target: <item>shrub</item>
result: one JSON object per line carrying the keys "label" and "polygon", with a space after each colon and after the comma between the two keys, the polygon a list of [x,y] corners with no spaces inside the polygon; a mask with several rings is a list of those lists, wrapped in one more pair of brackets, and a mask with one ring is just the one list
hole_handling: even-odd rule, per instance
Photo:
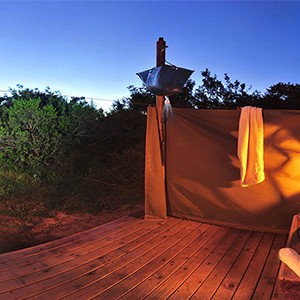
{"label": "shrub", "polygon": [[34,179],[40,179],[46,169],[57,162],[62,158],[62,154],[65,148],[63,144],[64,138],[68,133],[69,121],[66,116],[58,116],[53,106],[49,105],[40,107],[41,99],[32,99],[24,100],[20,99],[14,101],[12,106],[8,108],[4,108],[2,114],[2,123],[0,127],[0,161],[1,169],[21,171],[26,173]]}

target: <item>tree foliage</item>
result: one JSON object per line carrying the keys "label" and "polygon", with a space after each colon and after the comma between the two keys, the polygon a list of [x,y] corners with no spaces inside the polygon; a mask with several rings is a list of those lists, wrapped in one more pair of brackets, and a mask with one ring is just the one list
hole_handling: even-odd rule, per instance
{"label": "tree foliage", "polygon": [[[252,91],[246,84],[238,80],[232,80],[226,72],[222,80],[218,79],[216,75],[212,75],[208,68],[201,72],[202,78],[202,83],[197,88],[195,81],[189,79],[180,92],[169,97],[171,103],[173,107],[181,107],[199,109],[216,109],[242,107],[248,105],[271,109],[300,109],[300,84],[278,83],[269,87],[265,93],[260,92],[256,90]],[[138,88],[130,85],[129,90],[131,94],[130,97],[122,99],[122,102],[115,102],[115,109],[131,109],[146,112],[145,107],[150,104],[155,104],[155,96],[148,91],[145,86]]]}
{"label": "tree foliage", "polygon": [[196,99],[194,94],[195,82],[196,81],[190,80],[189,79],[179,93],[170,96],[169,98],[171,102],[174,107],[191,108],[195,107]]}
{"label": "tree foliage", "polygon": [[224,74],[224,81],[218,80],[217,75],[211,75],[210,71],[207,69],[201,73],[203,77],[202,84],[196,89],[195,94],[196,100],[194,108],[230,108],[240,106],[250,105],[256,102],[260,98],[260,94],[258,91],[250,92],[250,89],[246,89],[246,84],[241,82],[237,80],[233,81],[231,79],[227,73]]}
{"label": "tree foliage", "polygon": [[132,85],[128,87],[130,93],[130,97],[125,97],[120,100],[115,101],[112,106],[111,112],[112,114],[117,113],[123,110],[129,110],[136,111],[141,113],[145,113],[146,111],[146,107],[149,105],[154,105],[156,100],[155,101],[155,96],[150,92],[147,89],[145,85],[139,88]]}
{"label": "tree foliage", "polygon": [[286,83],[279,82],[278,84],[272,85],[268,88],[264,98],[262,99],[263,105],[263,107],[268,108],[287,109],[285,108],[292,109],[300,109],[300,84],[296,84]]}
{"label": "tree foliage", "polygon": [[60,160],[64,149],[64,137],[68,135],[68,131],[70,124],[70,120],[65,116],[60,116],[52,105],[48,104],[41,107],[41,98],[34,99],[29,98],[24,100],[20,99],[14,100],[10,107],[5,107],[2,112],[2,123],[0,127],[0,164],[2,168],[10,168],[28,172],[30,174],[36,176],[43,169]]}
{"label": "tree foliage", "polygon": [[[155,105],[155,96],[144,87],[129,86],[130,96],[114,102],[110,112],[106,114],[101,110],[86,102],[84,97],[73,98],[69,101],[57,91],[53,92],[48,87],[44,92],[37,89],[28,89],[18,84],[17,89],[10,89],[11,96],[0,97],[0,196],[7,195],[12,191],[17,191],[19,186],[25,183],[20,190],[26,191],[31,190],[34,183],[52,182],[53,197],[50,206],[70,207],[97,211],[103,208],[115,207],[118,197],[122,203],[130,202],[130,199],[143,199],[143,189],[144,143],[146,128],[146,114],[148,105]],[[300,109],[300,84],[278,83],[271,86],[263,93],[247,87],[245,83],[231,79],[226,72],[221,80],[207,69],[201,72],[201,83],[198,87],[195,81],[189,79],[180,92],[169,97],[172,106],[196,109],[228,109],[250,105],[270,109]]]}
{"label": "tree foliage", "polygon": [[86,102],[84,98],[74,98],[69,102],[58,92],[52,92],[48,87],[43,93],[37,89],[32,90],[22,88],[24,87],[18,84],[18,89],[11,89],[11,96],[6,95],[1,98],[0,115],[0,182],[2,186],[2,193],[0,189],[0,194],[8,194],[3,187],[8,186],[13,189],[17,189],[17,185],[23,183],[20,181],[39,182],[58,180],[65,172],[67,168],[66,163],[71,152],[82,145],[88,143],[93,140],[93,136],[97,130],[98,122],[104,115],[103,110],[98,110],[94,107]]}
{"label": "tree foliage", "polygon": [[[46,188],[48,196],[44,198],[50,208],[78,208],[96,212],[101,209],[114,207],[120,202],[124,203],[130,199],[136,201],[143,198],[143,155],[146,118],[138,99],[128,107],[121,100],[119,105],[109,113],[105,115],[102,109],[96,109],[92,104],[88,104],[84,98],[72,98],[69,102],[58,92],[52,92],[48,87],[43,93],[37,89],[31,90],[18,85],[17,89],[11,89],[11,96],[5,96],[0,99],[0,197],[9,197],[33,191],[33,186]],[[146,91],[144,97],[149,97],[149,101],[155,98]],[[140,92],[136,91],[137,99]],[[131,184],[132,188],[128,189]]]}

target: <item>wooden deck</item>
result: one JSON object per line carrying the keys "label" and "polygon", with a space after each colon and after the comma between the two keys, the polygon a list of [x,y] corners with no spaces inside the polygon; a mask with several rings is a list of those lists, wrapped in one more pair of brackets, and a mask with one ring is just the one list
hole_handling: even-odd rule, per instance
{"label": "wooden deck", "polygon": [[0,255],[0,299],[6,300],[11,299],[120,299],[219,299],[223,300],[230,299],[246,300],[253,299],[272,299],[275,281],[279,267],[278,250],[285,246],[287,235],[264,233],[229,228],[173,218],[162,221],[148,221],[133,217],[125,217],[81,233],[45,244],[18,251]]}

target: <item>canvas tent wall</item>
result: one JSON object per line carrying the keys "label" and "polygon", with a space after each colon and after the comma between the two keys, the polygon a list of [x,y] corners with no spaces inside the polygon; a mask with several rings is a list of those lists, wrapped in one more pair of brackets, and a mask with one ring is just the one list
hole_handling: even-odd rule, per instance
{"label": "canvas tent wall", "polygon": [[252,229],[278,231],[288,231],[292,216],[300,211],[300,111],[282,110],[263,110],[264,128],[264,158],[266,179],[262,183],[245,188],[240,186],[239,169],[239,163],[237,155],[237,144],[240,110],[207,110],[173,109],[173,115],[166,123],[166,155],[165,168],[161,168],[161,150],[158,132],[158,121],[155,107],[149,107],[147,116],[148,120],[146,154],[146,206],[145,212],[148,217],[163,217],[167,215],[220,224]]}

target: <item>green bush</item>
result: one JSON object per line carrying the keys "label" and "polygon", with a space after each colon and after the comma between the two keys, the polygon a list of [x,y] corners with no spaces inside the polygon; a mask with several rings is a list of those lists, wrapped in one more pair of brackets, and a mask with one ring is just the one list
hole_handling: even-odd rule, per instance
{"label": "green bush", "polygon": [[30,198],[43,200],[48,209],[63,209],[69,211],[86,211],[94,213],[107,209],[114,209],[123,204],[130,204],[142,203],[144,196],[144,146],[146,115],[132,109],[126,109],[116,110],[104,116],[103,111],[96,109],[81,98],[75,98],[68,102],[59,94],[50,91],[42,92],[25,89],[13,92],[13,98],[5,97],[1,102],[0,111],[0,200],[11,198],[21,202]]}
{"label": "green bush", "polygon": [[0,167],[2,171],[12,170],[22,172],[24,172],[35,180],[41,179],[46,169],[59,162],[65,149],[64,142],[64,137],[68,134],[68,130],[70,122],[66,116],[58,116],[53,106],[49,105],[41,107],[41,103],[40,99],[32,99],[24,100],[20,99],[14,101],[12,106],[4,108],[2,112],[2,123],[0,127]]}
{"label": "green bush", "polygon": [[77,146],[88,142],[98,121],[103,115],[93,107],[84,102],[75,100],[68,104],[63,100],[48,104],[46,101],[42,102],[40,97],[10,99],[9,105],[1,105],[0,142],[0,197],[19,194],[25,192],[42,183],[59,181],[61,176],[65,173],[66,163],[66,159],[72,149]]}

